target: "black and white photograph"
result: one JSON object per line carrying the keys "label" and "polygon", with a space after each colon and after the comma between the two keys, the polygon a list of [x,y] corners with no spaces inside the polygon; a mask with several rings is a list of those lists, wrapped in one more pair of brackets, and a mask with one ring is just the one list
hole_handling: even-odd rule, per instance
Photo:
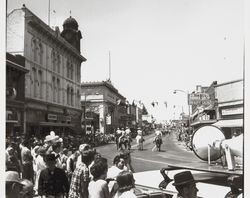
{"label": "black and white photograph", "polygon": [[2,140],[4,176],[1,197],[12,198],[204,198],[248,198],[246,190],[246,148],[246,103],[247,99],[246,60],[247,49],[246,22],[245,0],[57,0],[6,0],[4,24],[5,37],[1,72],[4,77],[2,97],[5,102],[1,109],[3,116]]}

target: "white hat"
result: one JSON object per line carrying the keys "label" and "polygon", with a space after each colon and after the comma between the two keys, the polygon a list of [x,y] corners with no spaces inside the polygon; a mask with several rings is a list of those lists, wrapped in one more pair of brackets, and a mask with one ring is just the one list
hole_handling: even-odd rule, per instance
{"label": "white hat", "polygon": [[89,144],[81,144],[79,147],[79,151],[82,152],[87,150],[91,147],[90,146]]}
{"label": "white hat", "polygon": [[15,182],[23,185],[21,182],[21,178],[20,180],[18,172],[14,171],[6,171],[5,174],[5,181],[8,182]]}

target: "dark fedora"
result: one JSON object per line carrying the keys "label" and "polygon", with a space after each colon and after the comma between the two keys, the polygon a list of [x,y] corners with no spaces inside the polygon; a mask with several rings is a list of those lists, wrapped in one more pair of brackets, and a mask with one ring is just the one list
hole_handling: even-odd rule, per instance
{"label": "dark fedora", "polygon": [[192,183],[196,183],[196,182],[193,177],[192,173],[189,171],[183,171],[185,172],[176,173],[178,174],[174,175],[174,181],[173,185],[176,186],[184,185]]}
{"label": "dark fedora", "polygon": [[46,156],[45,154],[44,161],[57,161],[55,160],[59,157],[54,155],[56,154],[47,154]]}

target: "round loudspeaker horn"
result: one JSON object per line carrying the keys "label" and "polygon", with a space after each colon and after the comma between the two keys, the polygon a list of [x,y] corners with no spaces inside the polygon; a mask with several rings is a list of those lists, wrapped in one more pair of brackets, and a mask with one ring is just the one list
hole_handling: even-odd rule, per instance
{"label": "round loudspeaker horn", "polygon": [[[221,152],[220,147],[216,147],[213,145],[217,142],[220,142],[225,139],[225,137],[223,133],[218,127],[211,125],[207,126],[205,126],[201,127],[195,131],[192,137],[192,144],[193,150],[196,156],[201,159],[205,161],[208,161],[208,154],[209,152],[210,154],[210,160],[213,161],[214,161],[220,158],[221,156]],[[210,151],[208,152],[208,149],[210,149]]]}

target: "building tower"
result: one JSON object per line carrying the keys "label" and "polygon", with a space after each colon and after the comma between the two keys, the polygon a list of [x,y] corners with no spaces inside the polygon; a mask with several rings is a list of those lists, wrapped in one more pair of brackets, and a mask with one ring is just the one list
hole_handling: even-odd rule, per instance
{"label": "building tower", "polygon": [[81,32],[82,31],[78,30],[78,24],[76,20],[70,16],[70,17],[65,20],[63,24],[63,30],[61,34],[62,37],[75,48],[80,52],[80,41],[82,37]]}

